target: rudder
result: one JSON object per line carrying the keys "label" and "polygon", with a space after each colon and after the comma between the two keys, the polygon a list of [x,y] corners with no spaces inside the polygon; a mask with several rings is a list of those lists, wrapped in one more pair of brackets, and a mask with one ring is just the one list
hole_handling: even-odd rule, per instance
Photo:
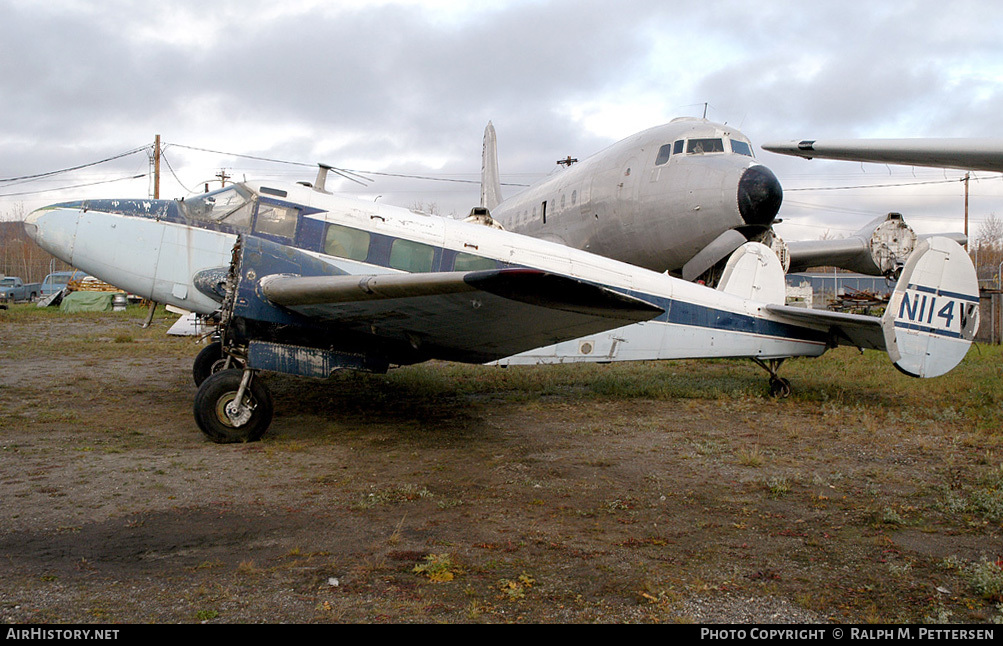
{"label": "rudder", "polygon": [[978,329],[979,321],[979,288],[974,267],[965,250],[954,241],[943,237],[933,237],[921,241],[905,265],[882,320],[887,351],[895,366],[904,373],[916,377],[935,377],[948,373],[964,358]]}

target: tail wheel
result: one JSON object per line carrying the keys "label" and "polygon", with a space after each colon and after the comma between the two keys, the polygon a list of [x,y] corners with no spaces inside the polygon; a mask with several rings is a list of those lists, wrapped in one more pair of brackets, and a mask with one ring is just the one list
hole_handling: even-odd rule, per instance
{"label": "tail wheel", "polygon": [[236,401],[246,371],[233,369],[227,369],[209,376],[201,385],[194,399],[194,416],[199,427],[213,442],[220,443],[250,442],[259,440],[270,424],[273,412],[272,399],[267,387],[248,370],[249,379],[240,402]]}
{"label": "tail wheel", "polygon": [[775,398],[786,398],[790,396],[792,391],[790,383],[786,378],[775,377],[770,379],[770,387],[771,395]]}

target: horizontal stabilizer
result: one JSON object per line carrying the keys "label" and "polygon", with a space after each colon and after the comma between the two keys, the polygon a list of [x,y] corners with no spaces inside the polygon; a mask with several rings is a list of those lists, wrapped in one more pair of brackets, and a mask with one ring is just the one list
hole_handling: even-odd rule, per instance
{"label": "horizontal stabilizer", "polygon": [[766,310],[782,319],[828,331],[831,345],[849,345],[860,348],[885,350],[897,368],[906,374],[916,377],[936,377],[949,372],[964,358],[977,331],[979,320],[979,292],[974,268],[964,249],[950,238],[934,237],[920,241],[905,266],[882,318],[777,305],[769,305]]}

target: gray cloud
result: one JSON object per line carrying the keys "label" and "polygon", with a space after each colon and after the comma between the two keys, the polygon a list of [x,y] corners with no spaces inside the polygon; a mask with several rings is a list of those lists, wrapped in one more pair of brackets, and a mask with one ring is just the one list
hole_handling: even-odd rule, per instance
{"label": "gray cloud", "polygon": [[[51,170],[129,150],[162,132],[168,142],[305,162],[319,161],[396,172],[477,178],[482,128],[490,118],[498,130],[502,171],[510,181],[521,182],[549,171],[559,156],[586,156],[611,143],[612,130],[623,136],[678,115],[700,115],[699,103],[710,102],[710,117],[740,126],[753,140],[833,136],[972,136],[1001,133],[1003,56],[991,26],[1001,24],[1003,7],[978,3],[801,3],[579,2],[564,0],[507,3],[448,16],[413,5],[387,4],[334,11],[324,3],[285,13],[264,2],[222,2],[210,7],[194,2],[141,3],[121,1],[43,6],[9,1],[0,34],[0,178]],[[310,169],[282,167],[174,148],[167,152],[179,177],[190,189],[224,165],[236,174],[273,173],[301,179]],[[404,204],[420,200],[462,213],[477,196],[477,188],[380,177],[367,191]],[[609,104],[646,104],[648,121],[590,130],[579,117]],[[837,167],[768,157],[782,179]],[[144,172],[141,156],[111,167],[117,173]]]}

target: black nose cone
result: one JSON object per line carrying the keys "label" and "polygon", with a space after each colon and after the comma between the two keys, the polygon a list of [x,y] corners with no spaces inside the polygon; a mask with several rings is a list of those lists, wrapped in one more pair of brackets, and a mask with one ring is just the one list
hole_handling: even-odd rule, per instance
{"label": "black nose cone", "polygon": [[740,213],[743,219],[748,225],[769,226],[774,220],[780,208],[782,201],[782,188],[774,173],[764,166],[752,166],[744,172],[739,182],[738,191],[738,201]]}

